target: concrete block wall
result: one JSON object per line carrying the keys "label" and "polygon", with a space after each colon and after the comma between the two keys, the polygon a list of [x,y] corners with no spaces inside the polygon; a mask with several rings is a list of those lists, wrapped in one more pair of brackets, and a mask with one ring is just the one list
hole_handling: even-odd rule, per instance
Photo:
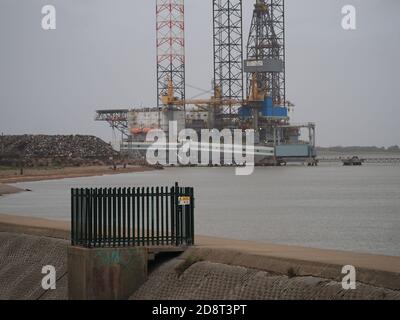
{"label": "concrete block wall", "polygon": [[90,249],[70,246],[68,249],[68,277],[69,299],[76,300],[119,300],[128,299],[133,293],[138,288],[147,280],[147,250],[143,248],[98,248]]}

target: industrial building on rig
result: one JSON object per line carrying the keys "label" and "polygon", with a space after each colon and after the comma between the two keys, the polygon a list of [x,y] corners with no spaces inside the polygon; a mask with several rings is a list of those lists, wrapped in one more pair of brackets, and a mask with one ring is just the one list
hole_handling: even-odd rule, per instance
{"label": "industrial building on rig", "polygon": [[146,134],[153,129],[161,129],[168,134],[170,121],[178,122],[178,130],[189,127],[199,133],[204,129],[243,129],[253,129],[255,133],[255,142],[259,149],[272,148],[273,152],[266,154],[262,152],[256,157],[257,165],[278,165],[293,161],[305,162],[310,165],[316,165],[315,136],[315,123],[291,124],[289,112],[294,106],[286,97],[285,28],[285,9],[284,0],[255,0],[249,36],[246,45],[243,40],[242,0],[212,0],[213,20],[213,39],[214,59],[213,96],[209,99],[187,99],[185,93],[185,77],[184,0],[156,0],[157,36],[157,106],[152,108],[103,110],[96,111],[96,121],[106,121],[114,130],[118,130],[122,135],[121,151],[130,154],[145,150],[151,144],[146,141]]}

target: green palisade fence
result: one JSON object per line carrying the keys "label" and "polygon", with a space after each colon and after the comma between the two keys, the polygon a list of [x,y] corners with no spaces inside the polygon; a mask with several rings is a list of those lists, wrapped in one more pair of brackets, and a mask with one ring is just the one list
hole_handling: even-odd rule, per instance
{"label": "green palisade fence", "polygon": [[71,241],[73,246],[92,247],[158,246],[186,246],[194,244],[194,193],[192,187],[179,187],[177,183],[172,187],[103,188],[89,188],[71,189]]}

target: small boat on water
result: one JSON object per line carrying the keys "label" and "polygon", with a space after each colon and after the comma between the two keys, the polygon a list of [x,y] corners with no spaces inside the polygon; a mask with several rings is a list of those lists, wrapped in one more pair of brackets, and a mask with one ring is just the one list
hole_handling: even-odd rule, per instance
{"label": "small boat on water", "polygon": [[363,160],[359,159],[357,156],[353,156],[355,157],[344,159],[342,161],[344,166],[361,166],[363,164]]}

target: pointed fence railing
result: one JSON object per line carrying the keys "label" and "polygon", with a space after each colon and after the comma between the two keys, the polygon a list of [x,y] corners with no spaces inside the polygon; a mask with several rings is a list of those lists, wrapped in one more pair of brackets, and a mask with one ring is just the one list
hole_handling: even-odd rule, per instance
{"label": "pointed fence railing", "polygon": [[96,247],[158,246],[188,246],[194,244],[194,191],[192,187],[180,187],[177,183],[171,187],[144,187],[122,188],[87,188],[71,189],[71,242],[73,246],[80,246],[89,248]]}

